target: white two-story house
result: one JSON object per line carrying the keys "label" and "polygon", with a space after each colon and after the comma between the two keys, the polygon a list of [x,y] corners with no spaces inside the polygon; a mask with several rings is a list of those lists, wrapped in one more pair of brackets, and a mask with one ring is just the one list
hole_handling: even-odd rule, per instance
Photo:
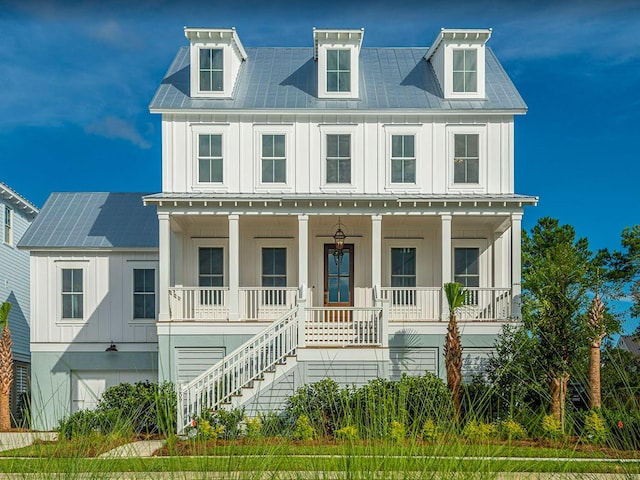
{"label": "white two-story house", "polygon": [[[162,116],[162,193],[144,195],[144,203],[157,219],[157,245],[148,245],[149,276],[140,288],[149,288],[148,321],[153,317],[153,332],[146,331],[146,340],[157,346],[157,370],[142,361],[140,374],[175,382],[180,393],[179,428],[203,407],[244,406],[249,413],[279,407],[298,385],[330,377],[343,384],[362,384],[373,378],[432,372],[444,377],[443,346],[448,312],[441,285],[456,280],[468,287],[467,304],[459,313],[467,377],[479,372],[503,323],[519,321],[521,222],[524,206],[536,204],[537,198],[514,193],[514,117],[526,113],[526,105],[487,44],[492,30],[441,30],[430,46],[414,48],[363,48],[363,30],[313,29],[309,48],[245,48],[234,29],[185,28],[188,45],[181,47],[152,100],[149,110]],[[116,284],[126,305],[99,323],[112,336],[115,329],[101,322],[136,326],[136,267],[115,270],[127,281]],[[49,326],[64,318],[64,275],[67,259],[47,255],[48,291],[60,308],[47,312]],[[134,353],[140,344],[131,341],[125,336],[101,339],[119,350],[98,356],[103,361]],[[88,266],[80,268],[85,288],[92,281],[114,284],[114,278],[103,278]],[[80,325],[90,322],[97,306],[86,296]],[[71,346],[84,327],[76,327],[68,336]],[[105,262],[112,262],[116,250],[104,251]],[[122,248],[133,248],[122,236]],[[125,362],[132,371],[134,357]]]}

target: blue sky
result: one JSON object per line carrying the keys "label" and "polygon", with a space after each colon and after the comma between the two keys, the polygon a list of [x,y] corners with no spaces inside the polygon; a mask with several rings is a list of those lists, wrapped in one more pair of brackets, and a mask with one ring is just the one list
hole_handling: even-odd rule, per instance
{"label": "blue sky", "polygon": [[529,230],[540,216],[551,216],[574,226],[580,236],[588,236],[592,249],[618,248],[622,228],[640,223],[640,159],[636,150],[640,133],[640,3],[636,1],[439,1],[341,1],[291,2],[265,1],[110,1],[106,6],[97,1],[62,2],[58,1],[0,0],[0,179],[40,207],[52,191],[160,191],[161,132],[159,116],[149,114],[147,106],[178,48],[187,44],[182,26],[236,27],[244,46],[312,46],[312,27],[365,27],[364,46],[429,46],[441,28],[493,27],[490,44],[527,103],[530,113],[516,119],[516,192],[540,196],[540,206],[526,210],[523,225]]}

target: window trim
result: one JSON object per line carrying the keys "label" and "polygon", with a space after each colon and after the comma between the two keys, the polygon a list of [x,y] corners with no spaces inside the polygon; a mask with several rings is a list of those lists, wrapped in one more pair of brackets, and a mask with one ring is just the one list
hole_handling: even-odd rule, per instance
{"label": "window trim", "polygon": [[[295,161],[295,150],[294,127],[292,124],[275,124],[271,125],[254,125],[254,188],[258,191],[264,192],[277,191],[292,191],[295,183],[295,174],[296,170]],[[262,135],[285,135],[285,172],[286,178],[284,183],[280,182],[262,182]]]}
{"label": "window trim", "polygon": [[[229,136],[229,124],[190,124],[191,140],[188,144],[187,153],[187,157],[191,163],[189,170],[191,177],[188,181],[191,185],[192,190],[198,192],[225,192],[229,190],[229,185],[231,173],[230,167],[232,163],[229,157],[230,151],[228,145],[230,141]],[[222,169],[223,175],[222,182],[200,182],[199,175],[199,135],[221,135],[222,149]]]}
{"label": "window trim", "polygon": [[[356,167],[360,165],[359,146],[359,130],[357,125],[350,124],[346,125],[320,125],[320,162],[321,167],[320,172],[320,190],[326,192],[335,193],[355,191],[359,186],[358,178],[356,174],[360,170]],[[327,135],[350,135],[350,153],[351,157],[350,170],[350,183],[327,183]]]}
{"label": "window trim", "polygon": [[[486,68],[485,64],[486,60],[485,49],[485,44],[481,41],[471,41],[463,43],[458,41],[453,42],[449,41],[445,44],[444,57],[444,97],[447,99],[476,99],[481,100],[486,98]],[[453,88],[453,50],[476,50],[476,90],[472,92],[455,92]]]}
{"label": "window trim", "polygon": [[[233,59],[234,53],[231,45],[225,42],[199,42],[190,44],[190,98],[231,98],[234,84],[232,70],[233,72]],[[215,49],[222,50],[223,58],[223,65],[222,69],[223,77],[223,89],[219,91],[200,90],[200,50],[213,50]]]}
{"label": "window trim", "polygon": [[10,246],[14,246],[14,211],[9,205],[4,205],[3,231],[3,241],[6,245]]}
{"label": "window trim", "polygon": [[[57,297],[59,304],[57,309],[58,313],[58,323],[67,323],[71,324],[84,323],[88,320],[87,307],[87,272],[86,263],[76,263],[72,262],[70,263],[59,264],[56,273],[57,279],[56,286]],[[82,317],[64,317],[64,303],[63,299],[65,294],[78,294],[78,292],[64,292],[63,280],[64,270],[80,270],[82,273],[82,289],[80,293],[82,300]]]}
{"label": "window trim", "polygon": [[199,248],[222,248],[223,252],[223,285],[219,288],[228,288],[229,261],[228,256],[228,238],[198,238],[192,240],[193,250],[191,258],[193,263],[192,274],[192,285],[199,286]]}
{"label": "window trim", "polygon": [[[360,40],[349,43],[341,41],[334,42],[333,40],[328,44],[325,43],[318,45],[318,56],[317,60],[318,72],[318,98],[323,99],[339,98],[348,99],[355,99],[359,98],[359,46]],[[327,88],[327,69],[328,65],[327,58],[327,52],[330,50],[350,50],[350,91],[329,91]]]}
{"label": "window trim", "polygon": [[[449,191],[459,192],[486,193],[487,185],[487,125],[456,125],[447,127],[447,161],[448,165],[446,170],[448,176],[447,183]],[[478,183],[455,183],[454,163],[455,159],[455,136],[460,134],[466,135],[473,134],[478,135],[478,150],[479,158],[478,167],[479,171],[478,176]]]}
{"label": "window trim", "polygon": [[[353,75],[352,70],[352,49],[348,48],[327,48],[325,53],[326,57],[325,75],[326,80],[325,87],[327,94],[338,94],[351,93],[352,89],[352,79]],[[348,70],[344,70],[340,69],[340,60],[341,52],[348,52],[349,58],[349,65]],[[349,89],[345,90],[340,89],[340,73],[348,73],[349,77]],[[336,68],[329,70],[328,60],[331,52],[336,52]],[[338,88],[337,90],[329,90],[329,75],[333,73],[336,77],[336,84]]]}
{"label": "window trim", "polygon": [[383,276],[383,286],[391,287],[392,259],[392,248],[411,248],[415,249],[416,275],[416,288],[425,287],[424,281],[428,281],[424,274],[431,273],[433,266],[428,263],[432,261],[428,256],[424,258],[424,240],[420,239],[385,239],[383,242],[383,251],[386,257],[383,263],[383,271],[381,272]]}
{"label": "window trim", "polygon": [[[421,177],[424,173],[429,171],[426,165],[428,158],[429,152],[422,149],[422,129],[421,125],[384,125],[385,133],[384,138],[385,143],[384,148],[385,156],[384,173],[380,170],[380,176],[384,175],[384,189],[388,191],[399,192],[419,192],[422,188],[423,181]],[[393,136],[407,136],[414,135],[415,173],[415,182],[411,183],[396,183],[392,182],[392,140]]]}
{"label": "window trim", "polygon": [[479,257],[478,261],[479,275],[479,288],[486,288],[491,285],[491,272],[489,266],[491,263],[491,254],[488,248],[488,243],[486,239],[452,239],[451,252],[451,273],[452,281],[454,281],[455,275],[455,249],[460,248],[475,248],[479,249]]}
{"label": "window trim", "polygon": [[[131,283],[128,287],[128,291],[131,292],[130,299],[131,304],[129,309],[130,313],[129,323],[134,324],[155,324],[158,317],[159,311],[159,264],[157,260],[141,261],[131,261],[127,260],[127,268],[129,272],[129,276],[128,277]],[[135,318],[135,290],[135,275],[134,271],[139,269],[148,270],[154,270],[154,283],[155,305],[155,318]]]}

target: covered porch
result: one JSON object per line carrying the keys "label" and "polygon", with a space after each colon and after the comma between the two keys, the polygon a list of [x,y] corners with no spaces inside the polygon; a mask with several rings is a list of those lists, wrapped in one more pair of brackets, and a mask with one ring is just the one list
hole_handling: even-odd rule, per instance
{"label": "covered porch", "polygon": [[[460,281],[468,290],[468,303],[458,314],[459,320],[479,322],[511,321],[519,319],[520,271],[520,240],[522,202],[457,202],[445,210],[446,202],[350,202],[348,206],[341,200],[305,203],[304,210],[298,201],[233,202],[234,211],[219,209],[226,204],[218,201],[213,209],[210,202],[176,202],[158,207],[160,233],[159,322],[270,322],[297,306],[303,297],[308,317],[328,318],[338,310],[350,318],[360,309],[380,308],[387,303],[387,322],[439,322],[448,319],[448,310],[442,287],[445,282]],[[340,257],[336,255],[335,233],[340,228],[346,236]]]}

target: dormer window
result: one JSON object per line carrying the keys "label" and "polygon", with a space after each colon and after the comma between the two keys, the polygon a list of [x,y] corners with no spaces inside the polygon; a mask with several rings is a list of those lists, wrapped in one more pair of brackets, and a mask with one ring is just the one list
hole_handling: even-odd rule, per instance
{"label": "dormer window", "polygon": [[452,51],[453,57],[453,92],[457,93],[462,92],[466,93],[477,92],[477,49],[455,49]]}
{"label": "dormer window", "polygon": [[364,30],[336,30],[314,29],[314,56],[317,61],[318,79],[318,98],[325,99],[356,99],[359,95],[359,54]]}
{"label": "dormer window", "polygon": [[220,92],[224,91],[223,86],[224,84],[223,49],[214,49],[202,48],[200,51],[200,91],[205,92]]}
{"label": "dormer window", "polygon": [[232,98],[242,62],[247,59],[247,55],[240,41],[235,29],[205,29],[185,28],[185,34],[190,42],[190,98]]}
{"label": "dormer window", "polygon": [[327,50],[327,92],[351,92],[351,59],[350,50],[344,49],[336,49],[332,50]]}
{"label": "dormer window", "polygon": [[430,47],[425,59],[431,62],[445,99],[485,99],[485,45],[491,35],[491,30],[465,30],[443,29]]}

